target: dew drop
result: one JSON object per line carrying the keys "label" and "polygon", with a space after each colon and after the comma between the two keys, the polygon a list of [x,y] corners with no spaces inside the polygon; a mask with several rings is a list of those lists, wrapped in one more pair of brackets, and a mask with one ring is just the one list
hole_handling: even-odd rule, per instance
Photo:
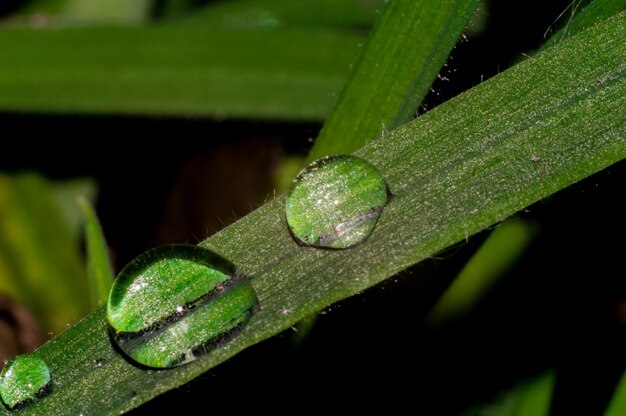
{"label": "dew drop", "polygon": [[287,222],[294,238],[305,245],[338,249],[345,249],[361,243],[370,235],[389,197],[388,188],[380,172],[368,162],[358,157],[346,155],[339,155],[319,159],[300,172],[288,193],[285,204]]}
{"label": "dew drop", "polygon": [[185,245],[170,245],[149,250],[130,262],[120,273],[112,286],[107,307],[107,316],[112,337],[122,351],[137,363],[154,368],[168,368],[191,362],[235,336],[250,318],[257,308],[257,297],[250,283],[236,273],[232,263],[212,252],[197,246]]}
{"label": "dew drop", "polygon": [[7,407],[13,410],[17,410],[27,406],[36,399],[42,397],[48,393],[51,379],[48,367],[44,360],[38,356],[33,354],[24,354],[16,357],[5,366],[0,374],[0,396]]}

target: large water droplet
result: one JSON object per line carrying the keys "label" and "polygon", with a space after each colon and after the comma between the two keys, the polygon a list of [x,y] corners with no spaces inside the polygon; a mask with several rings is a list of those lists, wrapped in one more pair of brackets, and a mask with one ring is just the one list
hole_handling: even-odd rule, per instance
{"label": "large water droplet", "polygon": [[48,391],[51,379],[48,367],[44,360],[33,354],[24,354],[16,357],[12,360],[4,367],[0,376],[0,395],[5,404],[11,409],[16,410],[24,407],[37,398],[45,395]]}
{"label": "large water droplet", "polygon": [[288,193],[285,204],[287,221],[293,236],[301,242],[307,245],[339,249],[349,248],[363,242],[371,233],[389,197],[388,188],[380,172],[368,162],[356,156],[340,155],[319,159],[300,172]]}
{"label": "large water droplet", "polygon": [[135,361],[148,367],[165,368],[180,365],[192,361],[233,337],[250,318],[258,306],[255,291],[249,282],[236,274],[234,265],[211,251],[196,246],[172,245],[153,249],[137,257],[122,270],[113,284],[108,302],[107,315],[113,339],[124,352]]}

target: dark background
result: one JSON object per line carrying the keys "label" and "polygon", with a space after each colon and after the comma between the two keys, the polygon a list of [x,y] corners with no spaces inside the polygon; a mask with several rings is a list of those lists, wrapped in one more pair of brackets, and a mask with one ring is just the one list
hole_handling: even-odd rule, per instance
{"label": "dark background", "polygon": [[[622,162],[528,208],[518,215],[538,222],[541,232],[522,260],[472,313],[439,329],[429,329],[422,320],[432,305],[488,234],[484,232],[362,294],[328,308],[299,347],[294,345],[293,331],[288,331],[249,349],[182,388],[166,394],[132,412],[137,416],[185,410],[288,413],[348,409],[352,412],[380,408],[390,411],[442,415],[457,414],[468,406],[491,399],[520,380],[551,368],[557,369],[557,383],[553,415],[600,415],[625,365],[626,288],[623,268],[626,203],[622,199],[626,182],[626,164]],[[263,203],[273,189],[272,172],[286,155],[306,155],[321,126],[316,124],[167,118],[101,116],[64,116],[0,113],[3,138],[7,138],[0,156],[0,170],[11,172],[36,170],[52,178],[95,177],[100,187],[97,209],[118,270],[137,254],[155,245],[177,242],[196,243]],[[421,111],[426,111],[523,59],[543,42],[544,34],[570,1],[490,2],[486,31],[458,44],[443,75],[451,81],[437,80]],[[83,143],[85,154],[99,153],[98,159],[83,156],[75,142]],[[7,2],[0,10],[10,10]]]}

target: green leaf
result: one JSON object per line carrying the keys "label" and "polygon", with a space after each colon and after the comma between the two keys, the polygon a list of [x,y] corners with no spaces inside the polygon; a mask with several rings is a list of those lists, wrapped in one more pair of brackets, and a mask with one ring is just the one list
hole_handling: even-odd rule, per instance
{"label": "green leaf", "polygon": [[326,122],[309,156],[310,161],[327,155],[353,152],[368,142],[383,136],[385,132],[401,125],[414,118],[416,111],[476,7],[478,0],[443,0],[438,2],[437,7],[428,7],[432,3],[427,0],[396,0],[388,3],[376,23],[349,83],[332,113]]}
{"label": "green leaf", "polygon": [[140,24],[146,22],[150,16],[150,11],[153,5],[153,0],[38,0],[29,2],[22,10],[22,13],[31,14],[37,14],[46,13],[45,20],[52,18],[56,24],[60,23],[83,24],[119,24],[123,25],[134,24]]}
{"label": "green leaf", "polygon": [[383,0],[374,0],[368,1],[354,0],[237,0],[235,1],[224,1],[210,5],[189,15],[183,19],[179,19],[178,23],[202,25],[232,29],[269,29],[292,26],[299,27],[314,27],[333,26],[347,28],[351,27],[360,29],[370,27],[377,16],[378,11],[383,5]]}
{"label": "green leaf", "polygon": [[[549,47],[561,41],[586,29],[607,18],[623,11],[626,9],[626,0],[594,0],[583,9],[568,20],[564,27],[553,35],[542,45],[542,49]],[[575,8],[578,7],[574,1],[571,6]]]}
{"label": "green leaf", "polygon": [[96,187],[95,183],[92,179],[84,178],[65,180],[61,182],[49,182],[51,188],[56,202],[60,209],[60,212],[75,239],[78,240],[82,237],[82,233],[84,224],[82,208],[76,202],[79,198],[89,203],[93,203],[96,198]]}
{"label": "green leaf", "polygon": [[65,5],[64,10],[68,17],[79,21],[92,23],[123,24],[135,24],[144,22],[148,19],[150,10],[152,6],[152,0],[65,0]]}
{"label": "green leaf", "polygon": [[623,13],[549,49],[440,106],[416,120],[390,133],[383,142],[373,142],[355,153],[380,169],[394,195],[382,214],[374,232],[366,242],[351,249],[336,251],[299,246],[290,235],[284,218],[284,197],[276,199],[201,243],[231,261],[253,282],[261,307],[237,338],[188,365],[166,371],[150,371],[130,364],[110,343],[104,310],[98,310],[38,350],[57,382],[53,393],[23,410],[21,414],[115,414],[135,407],[168,390],[180,386],[242,350],[288,328],[306,316],[369,287],[464,238],[510,216],[517,211],[626,157],[625,113],[621,110],[626,89],[622,39],[626,36]]}
{"label": "green leaf", "polygon": [[550,409],[555,383],[555,375],[553,370],[533,379],[522,382],[511,390],[505,393],[494,402],[487,405],[477,407],[463,413],[462,416],[548,416],[550,413]]}
{"label": "green leaf", "polygon": [[626,414],[626,370],[620,380],[618,384],[611,400],[603,416],[621,416]]}
{"label": "green leaf", "polygon": [[535,223],[517,219],[505,223],[492,232],[488,238],[464,267],[430,313],[428,319],[433,324],[438,324],[446,320],[461,316],[477,304],[481,298],[497,281],[501,277],[509,271],[522,255],[535,236],[537,229]]}
{"label": "green leaf", "polygon": [[326,30],[280,30],[267,32],[215,30],[195,27],[156,26],[141,28],[78,28],[48,29],[0,28],[0,110],[68,113],[144,114],[302,120],[321,120],[327,115],[347,77],[349,65],[355,58],[362,35]]}
{"label": "green leaf", "polygon": [[[0,175],[0,290],[7,293],[27,306],[33,311],[47,331],[59,332],[82,317],[89,312],[88,292],[79,245],[78,237],[73,226],[57,201],[60,185],[51,183],[36,174],[25,174],[14,176]],[[66,195],[75,195],[72,191]]]}
{"label": "green leaf", "polygon": [[108,252],[108,247],[102,229],[95,212],[89,202],[81,197],[78,201],[82,209],[85,220],[85,229],[87,252],[87,275],[91,289],[91,301],[93,309],[106,304],[108,299],[110,289],[113,282],[114,276]]}

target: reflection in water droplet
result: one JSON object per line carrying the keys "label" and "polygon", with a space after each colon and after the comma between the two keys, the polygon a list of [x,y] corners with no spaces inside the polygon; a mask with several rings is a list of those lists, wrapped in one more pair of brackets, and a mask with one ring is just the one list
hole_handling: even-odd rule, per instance
{"label": "reflection in water droplet", "polygon": [[286,217],[293,236],[303,244],[314,246],[341,249],[352,247],[364,241],[371,233],[389,197],[388,188],[380,172],[368,162],[355,156],[339,155],[317,160],[302,171],[295,179],[285,201]]}
{"label": "reflection in water droplet", "polygon": [[251,284],[235,273],[234,265],[211,251],[196,246],[172,245],[153,249],[137,257],[122,270],[113,284],[108,302],[107,315],[113,339],[124,352],[135,361],[148,367],[161,368],[173,367],[192,361],[233,337],[250,318],[257,307],[257,298]]}
{"label": "reflection in water droplet", "polygon": [[44,360],[33,354],[24,354],[14,358],[4,367],[0,376],[0,395],[4,403],[11,409],[16,410],[27,406],[34,400],[47,394],[48,393],[51,379],[48,367]]}

